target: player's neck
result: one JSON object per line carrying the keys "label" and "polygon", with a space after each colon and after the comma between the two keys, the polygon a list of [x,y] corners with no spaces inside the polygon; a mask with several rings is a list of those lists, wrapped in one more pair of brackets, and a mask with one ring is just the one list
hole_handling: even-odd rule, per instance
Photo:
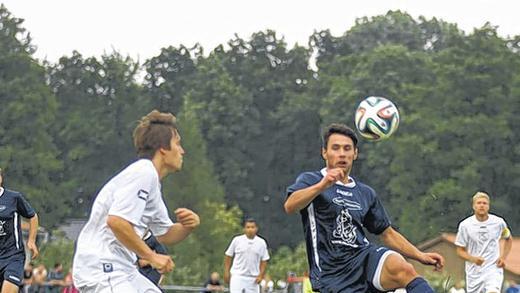
{"label": "player's neck", "polygon": [[252,237],[248,236],[250,235],[245,234],[245,235],[248,239],[252,239],[251,240],[255,238],[256,235],[252,235]]}
{"label": "player's neck", "polygon": [[159,156],[153,156],[155,157],[151,160],[155,168],[160,179],[164,178],[167,174],[168,176],[168,170],[165,166],[162,160]]}
{"label": "player's neck", "polygon": [[488,220],[489,218],[489,214],[479,215],[480,214],[475,214],[476,219],[480,222],[483,222]]}

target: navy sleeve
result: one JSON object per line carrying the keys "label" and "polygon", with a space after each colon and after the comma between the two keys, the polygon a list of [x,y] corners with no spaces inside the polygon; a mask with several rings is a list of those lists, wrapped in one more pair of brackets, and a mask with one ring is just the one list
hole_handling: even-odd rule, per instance
{"label": "navy sleeve", "polygon": [[373,198],[373,201],[364,219],[363,225],[367,228],[368,231],[374,234],[379,235],[387,228],[391,225],[391,222],[388,215],[385,210],[382,204],[376,194],[372,189],[368,189],[371,194]]}
{"label": "navy sleeve", "polygon": [[152,235],[147,239],[145,241],[146,244],[153,250],[157,253],[160,254],[167,255],[168,253],[166,247],[157,240],[155,236]]}
{"label": "navy sleeve", "polygon": [[22,194],[18,194],[17,201],[17,212],[23,217],[27,218],[31,218],[36,214],[35,211],[25,198],[24,198]]}
{"label": "navy sleeve", "polygon": [[311,172],[307,172],[301,174],[297,177],[296,182],[287,188],[287,197],[289,197],[293,192],[306,188],[315,184],[320,181],[316,177],[315,179]]}

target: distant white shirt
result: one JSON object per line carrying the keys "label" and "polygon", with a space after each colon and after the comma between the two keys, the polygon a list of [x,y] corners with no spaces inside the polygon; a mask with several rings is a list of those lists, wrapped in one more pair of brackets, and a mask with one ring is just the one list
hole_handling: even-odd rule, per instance
{"label": "distant white shirt", "polygon": [[233,257],[233,263],[230,272],[232,276],[238,276],[257,277],[260,273],[260,262],[269,260],[269,255],[266,241],[256,235],[253,239],[249,239],[246,235],[241,235],[233,238],[232,242],[225,252],[226,256]]}
{"label": "distant white shirt", "polygon": [[500,239],[505,236],[509,238],[508,228],[506,223],[502,218],[495,215],[489,214],[489,218],[482,222],[477,220],[476,216],[471,216],[462,221],[459,226],[455,242],[456,246],[464,247],[469,254],[473,256],[479,256],[485,259],[484,263],[480,266],[470,262],[466,261],[465,264],[466,277],[468,286],[485,279],[486,276],[494,275],[501,276],[503,272],[503,268],[498,268],[496,264],[500,254]]}
{"label": "distant white shirt", "polygon": [[165,234],[173,224],[169,216],[161,194],[161,187],[158,173],[150,160],[142,159],[130,165],[114,177],[101,189],[94,202],[89,220],[79,235],[73,263],[73,276],[76,287],[89,286],[95,285],[105,279],[107,273],[118,275],[130,274],[137,270],[135,263],[137,258],[135,254],[121,244],[106,223],[108,215],[118,216],[130,222],[133,226],[135,231],[141,238],[148,227],[156,237]]}

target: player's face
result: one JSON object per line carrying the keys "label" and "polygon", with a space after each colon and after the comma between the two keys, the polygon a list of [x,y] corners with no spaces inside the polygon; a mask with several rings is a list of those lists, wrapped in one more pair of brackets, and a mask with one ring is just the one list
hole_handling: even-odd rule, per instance
{"label": "player's face", "polygon": [[329,137],[326,149],[322,148],[322,156],[326,163],[328,169],[337,168],[341,168],[348,172],[352,169],[353,161],[357,159],[358,152],[351,138],[347,136],[340,134],[333,134]]}
{"label": "player's face", "polygon": [[490,208],[489,201],[485,198],[478,198],[474,201],[473,205],[473,209],[476,215],[482,216],[486,216],[488,213]]}
{"label": "player's face", "polygon": [[178,132],[174,130],[170,143],[170,150],[162,149],[164,156],[164,161],[165,165],[170,172],[173,172],[181,170],[183,162],[183,156],[185,152],[181,145],[181,138]]}
{"label": "player's face", "polygon": [[244,232],[248,238],[253,238],[257,233],[258,229],[256,224],[252,222],[247,222],[244,227]]}

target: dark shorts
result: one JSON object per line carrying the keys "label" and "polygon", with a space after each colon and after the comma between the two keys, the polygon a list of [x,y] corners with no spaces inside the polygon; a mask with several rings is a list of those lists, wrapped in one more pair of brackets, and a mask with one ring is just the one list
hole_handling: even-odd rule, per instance
{"label": "dark shorts", "polygon": [[319,283],[321,285],[318,292],[327,293],[338,293],[342,292],[357,293],[374,293],[383,292],[379,283],[384,260],[392,251],[385,247],[372,245],[361,251],[351,258],[342,263],[338,259],[338,264],[327,268],[322,267],[322,277]]}
{"label": "dark shorts", "polygon": [[0,284],[4,282],[4,281],[8,281],[18,286],[22,286],[23,280],[24,267],[25,257],[14,256],[6,259],[0,260]]}

